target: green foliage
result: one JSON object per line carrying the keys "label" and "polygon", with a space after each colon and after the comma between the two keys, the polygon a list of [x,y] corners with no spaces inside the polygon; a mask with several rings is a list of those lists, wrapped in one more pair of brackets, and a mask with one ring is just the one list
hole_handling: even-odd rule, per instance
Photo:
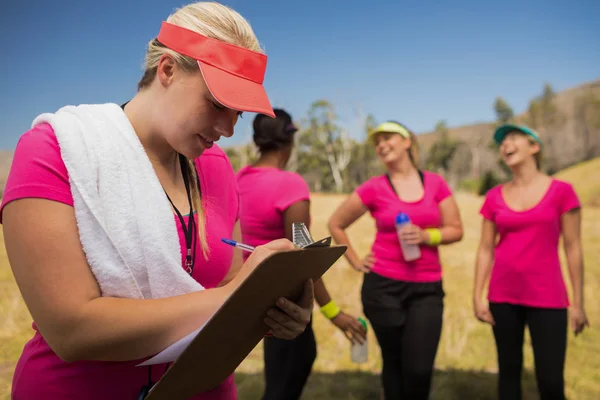
{"label": "green foliage", "polygon": [[494,108],[496,115],[498,124],[508,123],[513,119],[514,115],[513,109],[509,106],[507,102],[500,97],[495,98]]}
{"label": "green foliage", "polygon": [[493,171],[487,171],[482,177],[480,181],[478,191],[478,195],[483,196],[491,189],[500,183],[502,181],[495,175]]}
{"label": "green foliage", "polygon": [[471,193],[478,193],[480,184],[480,181],[476,179],[470,178],[463,180],[459,182],[458,187],[459,190]]}
{"label": "green foliage", "polygon": [[435,171],[441,169],[446,173],[450,168],[450,162],[458,144],[458,142],[450,138],[447,125],[445,121],[441,121],[436,124],[435,131],[438,135],[438,139],[430,148],[425,164],[425,168]]}

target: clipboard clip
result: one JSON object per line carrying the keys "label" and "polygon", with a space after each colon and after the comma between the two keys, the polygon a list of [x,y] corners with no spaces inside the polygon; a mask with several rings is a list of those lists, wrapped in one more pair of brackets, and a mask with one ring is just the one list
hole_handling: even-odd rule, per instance
{"label": "clipboard clip", "polygon": [[315,242],[309,232],[305,224],[303,223],[292,223],[293,244],[300,248],[330,247],[332,238],[328,237],[322,239]]}

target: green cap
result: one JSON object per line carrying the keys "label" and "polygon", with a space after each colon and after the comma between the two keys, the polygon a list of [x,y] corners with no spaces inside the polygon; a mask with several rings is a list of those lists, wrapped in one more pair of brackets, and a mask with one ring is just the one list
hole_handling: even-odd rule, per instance
{"label": "green cap", "polygon": [[362,324],[365,329],[366,332],[368,329],[366,320],[361,317],[358,317],[358,321]]}
{"label": "green cap", "polygon": [[535,140],[538,144],[542,145],[542,141],[538,134],[533,130],[527,127],[522,125],[510,124],[503,124],[496,129],[493,136],[494,140],[497,144],[501,144],[507,134],[511,132],[517,131],[529,136]]}

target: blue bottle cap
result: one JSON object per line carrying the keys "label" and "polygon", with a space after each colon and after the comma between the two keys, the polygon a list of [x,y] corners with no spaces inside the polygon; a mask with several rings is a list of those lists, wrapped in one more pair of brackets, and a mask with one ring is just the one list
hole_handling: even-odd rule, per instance
{"label": "blue bottle cap", "polygon": [[401,224],[410,222],[410,218],[409,217],[406,213],[401,212],[397,214],[396,219],[396,224]]}

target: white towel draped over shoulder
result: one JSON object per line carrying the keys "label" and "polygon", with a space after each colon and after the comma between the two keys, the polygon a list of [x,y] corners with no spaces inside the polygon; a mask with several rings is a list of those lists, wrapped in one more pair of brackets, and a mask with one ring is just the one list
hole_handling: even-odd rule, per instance
{"label": "white towel draped over shoulder", "polygon": [[202,290],[202,286],[185,272],[182,266],[179,239],[172,209],[143,147],[119,104],[107,104],[66,106],[53,113],[40,114],[33,122],[33,127],[46,121],[53,127],[69,177],[80,239],[90,267],[99,284],[103,296],[130,298],[162,298]]}

